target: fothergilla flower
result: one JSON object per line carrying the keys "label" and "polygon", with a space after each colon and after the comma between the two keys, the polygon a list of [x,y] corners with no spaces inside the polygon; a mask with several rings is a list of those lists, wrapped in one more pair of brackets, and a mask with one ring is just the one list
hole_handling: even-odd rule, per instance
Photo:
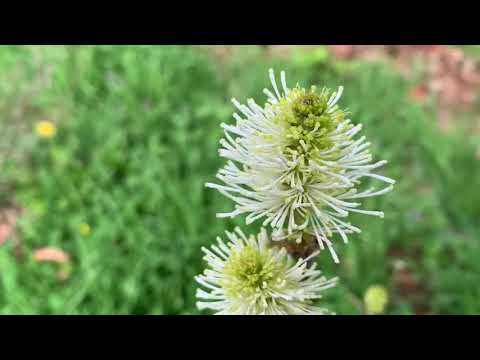
{"label": "fothergilla flower", "polygon": [[[250,224],[258,219],[263,219],[263,225],[273,227],[272,240],[291,240],[300,243],[306,236],[315,237],[320,249],[328,248],[335,262],[339,261],[331,241],[333,234],[338,233],[344,242],[348,241],[347,234],[359,233],[360,229],[353,225],[346,219],[351,212],[383,217],[383,212],[361,209],[360,199],[381,195],[391,190],[395,181],[373,172],[384,165],[386,161],[373,162],[368,148],[370,144],[364,136],[355,138],[362,128],[361,124],[353,124],[348,117],[349,113],[337,105],[343,91],[342,87],[333,92],[326,88],[319,90],[313,86],[309,89],[302,88],[298,85],[290,90],[286,83],[285,72],[281,72],[281,89],[277,84],[273,70],[269,71],[273,92],[265,88],[268,101],[263,108],[250,98],[245,106],[232,99],[239,112],[234,114],[236,125],[222,124],[225,134],[219,154],[229,161],[216,175],[224,184],[206,183],[208,187],[216,189],[236,203],[234,211],[217,214],[218,217],[233,217],[246,213],[246,223]],[[388,184],[382,189],[371,188],[363,191],[358,189],[365,178],[374,178]]]}
{"label": "fothergilla flower", "polygon": [[316,264],[309,266],[308,262],[316,253],[307,258],[295,260],[282,248],[272,246],[264,228],[259,235],[247,237],[238,227],[233,233],[227,232],[229,241],[225,243],[221,238],[217,239],[218,245],[213,245],[210,249],[202,248],[208,267],[203,274],[196,277],[197,282],[203,287],[198,289],[196,295],[198,300],[197,305],[199,309],[212,309],[218,314],[257,315],[273,315],[330,314],[327,310],[314,305],[314,301],[320,298],[322,291],[335,285],[336,278],[328,280],[316,268]]}

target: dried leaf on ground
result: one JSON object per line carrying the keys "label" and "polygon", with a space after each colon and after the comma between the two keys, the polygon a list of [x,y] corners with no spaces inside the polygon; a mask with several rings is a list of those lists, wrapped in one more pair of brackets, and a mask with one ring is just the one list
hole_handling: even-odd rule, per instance
{"label": "dried leaf on ground", "polygon": [[46,262],[65,263],[69,261],[70,257],[66,252],[61,249],[54,247],[44,247],[34,251],[34,260],[38,262]]}

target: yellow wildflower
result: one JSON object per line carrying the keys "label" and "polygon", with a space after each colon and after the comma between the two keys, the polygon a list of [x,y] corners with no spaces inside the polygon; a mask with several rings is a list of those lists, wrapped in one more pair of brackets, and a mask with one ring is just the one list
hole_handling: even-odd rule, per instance
{"label": "yellow wildflower", "polygon": [[49,139],[50,138],[54,137],[56,133],[56,127],[54,123],[50,121],[46,120],[46,121],[38,121],[35,127],[36,134],[41,138]]}
{"label": "yellow wildflower", "polygon": [[90,225],[86,223],[81,223],[79,227],[79,231],[82,236],[87,236],[91,233],[91,229]]}
{"label": "yellow wildflower", "polygon": [[380,285],[373,285],[368,288],[366,292],[364,297],[365,309],[368,314],[379,314],[383,313],[388,302],[388,294],[387,290],[384,286]]}

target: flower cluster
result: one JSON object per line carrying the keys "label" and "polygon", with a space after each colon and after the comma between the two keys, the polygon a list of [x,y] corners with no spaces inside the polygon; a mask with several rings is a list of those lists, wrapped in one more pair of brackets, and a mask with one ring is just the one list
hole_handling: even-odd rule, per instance
{"label": "flower cluster", "polygon": [[[265,89],[268,101],[263,108],[250,98],[245,106],[232,99],[239,112],[234,114],[236,125],[222,124],[225,136],[221,141],[220,155],[229,161],[216,175],[222,183],[207,183],[206,186],[217,190],[237,204],[232,212],[216,214],[221,218],[245,214],[247,225],[259,219],[263,219],[263,226],[270,226],[272,232],[269,237],[265,229],[256,237],[247,238],[240,230],[228,235],[230,241],[227,245],[220,240],[211,250],[203,249],[209,267],[204,274],[197,277],[197,281],[211,292],[198,289],[198,308],[210,308],[221,314],[319,314],[327,311],[315,307],[312,301],[320,297],[319,291],[334,285],[336,279],[327,281],[314,266],[308,266],[315,255],[327,247],[335,262],[340,262],[332,243],[333,234],[338,234],[347,243],[349,234],[361,231],[346,219],[351,212],[383,217],[383,212],[361,209],[360,199],[381,195],[393,189],[394,180],[375,173],[386,161],[373,162],[368,148],[370,144],[364,136],[356,138],[362,127],[348,119],[349,113],[337,105],[343,91],[342,87],[333,92],[326,88],[288,88],[284,71],[280,75],[281,89],[277,83],[272,69],[269,73],[273,91]],[[373,178],[388,184],[380,189],[372,188],[361,191],[359,187],[365,178]],[[312,251],[312,243],[317,245]]]}
{"label": "flower cluster", "polygon": [[230,241],[226,244],[221,238],[217,238],[218,245],[213,245],[211,249],[201,248],[205,254],[204,258],[210,266],[203,274],[196,277],[197,282],[210,292],[198,288],[196,297],[201,300],[196,304],[201,309],[207,308],[217,311],[218,314],[273,315],[289,314],[293,315],[304,314],[327,314],[328,310],[311,305],[314,299],[322,298],[319,292],[335,285],[336,279],[327,280],[316,267],[316,263],[309,267],[307,263],[316,253],[312,254],[309,258],[294,261],[286,252],[284,248],[279,249],[270,247],[267,233],[264,228],[257,237],[251,236],[247,238],[241,230],[237,228],[234,233],[226,233]]}
{"label": "flower cluster", "polygon": [[[360,209],[360,199],[384,194],[392,189],[394,180],[372,172],[384,165],[386,161],[373,162],[368,148],[370,144],[365,137],[354,138],[362,128],[361,124],[354,125],[348,117],[348,113],[340,108],[337,103],[342,93],[342,87],[332,94],[326,87],[318,91],[314,86],[307,90],[298,86],[290,90],[286,84],[285,73],[281,72],[282,93],[278,88],[273,71],[269,72],[274,92],[264,89],[269,98],[267,104],[262,108],[251,98],[245,106],[233,99],[234,104],[242,115],[234,114],[236,125],[221,124],[225,131],[225,138],[221,140],[220,156],[230,160],[218,173],[216,177],[225,184],[208,183],[207,186],[216,189],[237,203],[233,212],[217,214],[218,217],[233,217],[245,213],[247,225],[262,217],[264,226],[270,225],[273,229],[273,240],[291,239],[301,243],[303,237],[310,235],[317,239],[320,249],[328,248],[335,262],[339,261],[331,241],[332,235],[337,232],[346,243],[348,233],[359,233],[360,229],[344,220],[351,212],[383,217],[383,212]],[[363,178],[377,178],[389,185],[379,190],[372,188],[362,191],[357,190]]]}

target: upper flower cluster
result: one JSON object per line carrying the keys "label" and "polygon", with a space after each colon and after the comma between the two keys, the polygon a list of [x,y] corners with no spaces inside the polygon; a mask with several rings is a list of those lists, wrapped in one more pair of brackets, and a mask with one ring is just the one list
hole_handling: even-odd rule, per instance
{"label": "upper flower cluster", "polygon": [[[250,98],[243,106],[236,99],[231,100],[240,112],[234,114],[236,125],[221,124],[225,131],[225,138],[221,140],[220,155],[229,160],[224,168],[220,169],[216,177],[225,184],[206,183],[208,187],[215,188],[235,202],[236,206],[232,212],[216,214],[220,217],[233,217],[245,213],[247,225],[263,217],[263,226],[270,225],[274,230],[272,236],[274,240],[294,240],[299,244],[307,236],[315,236],[321,249],[328,248],[335,262],[339,261],[331,241],[333,234],[338,233],[346,243],[348,234],[361,231],[345,219],[352,212],[383,217],[383,212],[362,210],[359,199],[381,195],[391,190],[395,181],[373,172],[387,161],[373,162],[365,137],[353,138],[361,131],[362,124],[354,125],[348,117],[349,113],[341,109],[337,104],[343,91],[342,87],[333,92],[326,88],[318,90],[314,86],[307,90],[298,86],[292,89],[287,87],[284,71],[280,73],[281,87],[280,91],[271,68],[269,72],[273,92],[265,88],[268,101],[263,108]],[[387,183],[386,187],[379,190],[373,188],[363,191],[357,190],[363,179],[369,177]]]}

